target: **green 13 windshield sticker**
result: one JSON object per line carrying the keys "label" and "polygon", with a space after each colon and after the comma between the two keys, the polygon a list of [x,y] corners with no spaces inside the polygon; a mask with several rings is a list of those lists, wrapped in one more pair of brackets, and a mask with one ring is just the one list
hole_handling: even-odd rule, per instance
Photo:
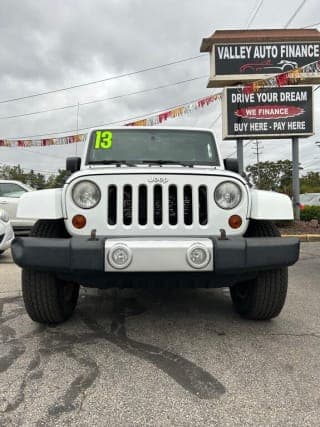
{"label": "green 13 windshield sticker", "polygon": [[113,133],[110,131],[104,131],[98,130],[96,131],[95,132],[95,136],[96,135],[94,148],[97,149],[110,149],[112,146]]}

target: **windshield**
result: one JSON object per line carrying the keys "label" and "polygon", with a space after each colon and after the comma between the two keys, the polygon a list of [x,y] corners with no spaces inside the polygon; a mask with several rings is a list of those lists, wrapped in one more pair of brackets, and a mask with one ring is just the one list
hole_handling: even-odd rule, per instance
{"label": "windshield", "polygon": [[219,166],[219,159],[214,138],[211,132],[186,130],[136,129],[104,129],[93,131],[90,137],[87,159],[87,163],[91,164],[119,162],[154,163],[171,163],[182,164],[186,163],[199,164],[209,164],[213,166]]}

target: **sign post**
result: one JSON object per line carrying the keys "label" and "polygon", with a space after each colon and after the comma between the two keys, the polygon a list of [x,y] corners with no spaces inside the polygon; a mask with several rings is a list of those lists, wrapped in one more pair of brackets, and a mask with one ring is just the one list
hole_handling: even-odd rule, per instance
{"label": "sign post", "polygon": [[293,137],[292,140],[292,180],[293,198],[293,202],[294,216],[295,220],[300,220],[300,192],[299,169],[299,140],[297,137]]}

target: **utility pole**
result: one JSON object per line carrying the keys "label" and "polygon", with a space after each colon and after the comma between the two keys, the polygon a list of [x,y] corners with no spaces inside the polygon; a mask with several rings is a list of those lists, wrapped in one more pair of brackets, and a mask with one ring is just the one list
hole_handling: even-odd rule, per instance
{"label": "utility pole", "polygon": [[258,182],[259,188],[261,183],[260,165],[260,156],[262,153],[262,151],[261,151],[263,147],[260,147],[261,141],[257,140],[253,141],[253,146],[254,154],[256,155],[256,159],[258,174]]}
{"label": "utility pole", "polygon": [[243,143],[243,139],[239,138],[237,140],[237,156],[239,167],[239,174],[242,174],[244,171],[244,160]]}

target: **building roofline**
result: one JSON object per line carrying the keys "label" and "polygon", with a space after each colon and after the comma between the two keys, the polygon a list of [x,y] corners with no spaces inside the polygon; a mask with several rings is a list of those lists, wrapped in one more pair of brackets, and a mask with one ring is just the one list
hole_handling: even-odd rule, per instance
{"label": "building roofline", "polygon": [[210,52],[214,44],[248,43],[264,42],[262,43],[271,42],[275,43],[288,42],[302,42],[313,41],[320,42],[320,32],[316,29],[254,29],[252,30],[217,30],[209,37],[203,38],[201,43],[200,52]]}

